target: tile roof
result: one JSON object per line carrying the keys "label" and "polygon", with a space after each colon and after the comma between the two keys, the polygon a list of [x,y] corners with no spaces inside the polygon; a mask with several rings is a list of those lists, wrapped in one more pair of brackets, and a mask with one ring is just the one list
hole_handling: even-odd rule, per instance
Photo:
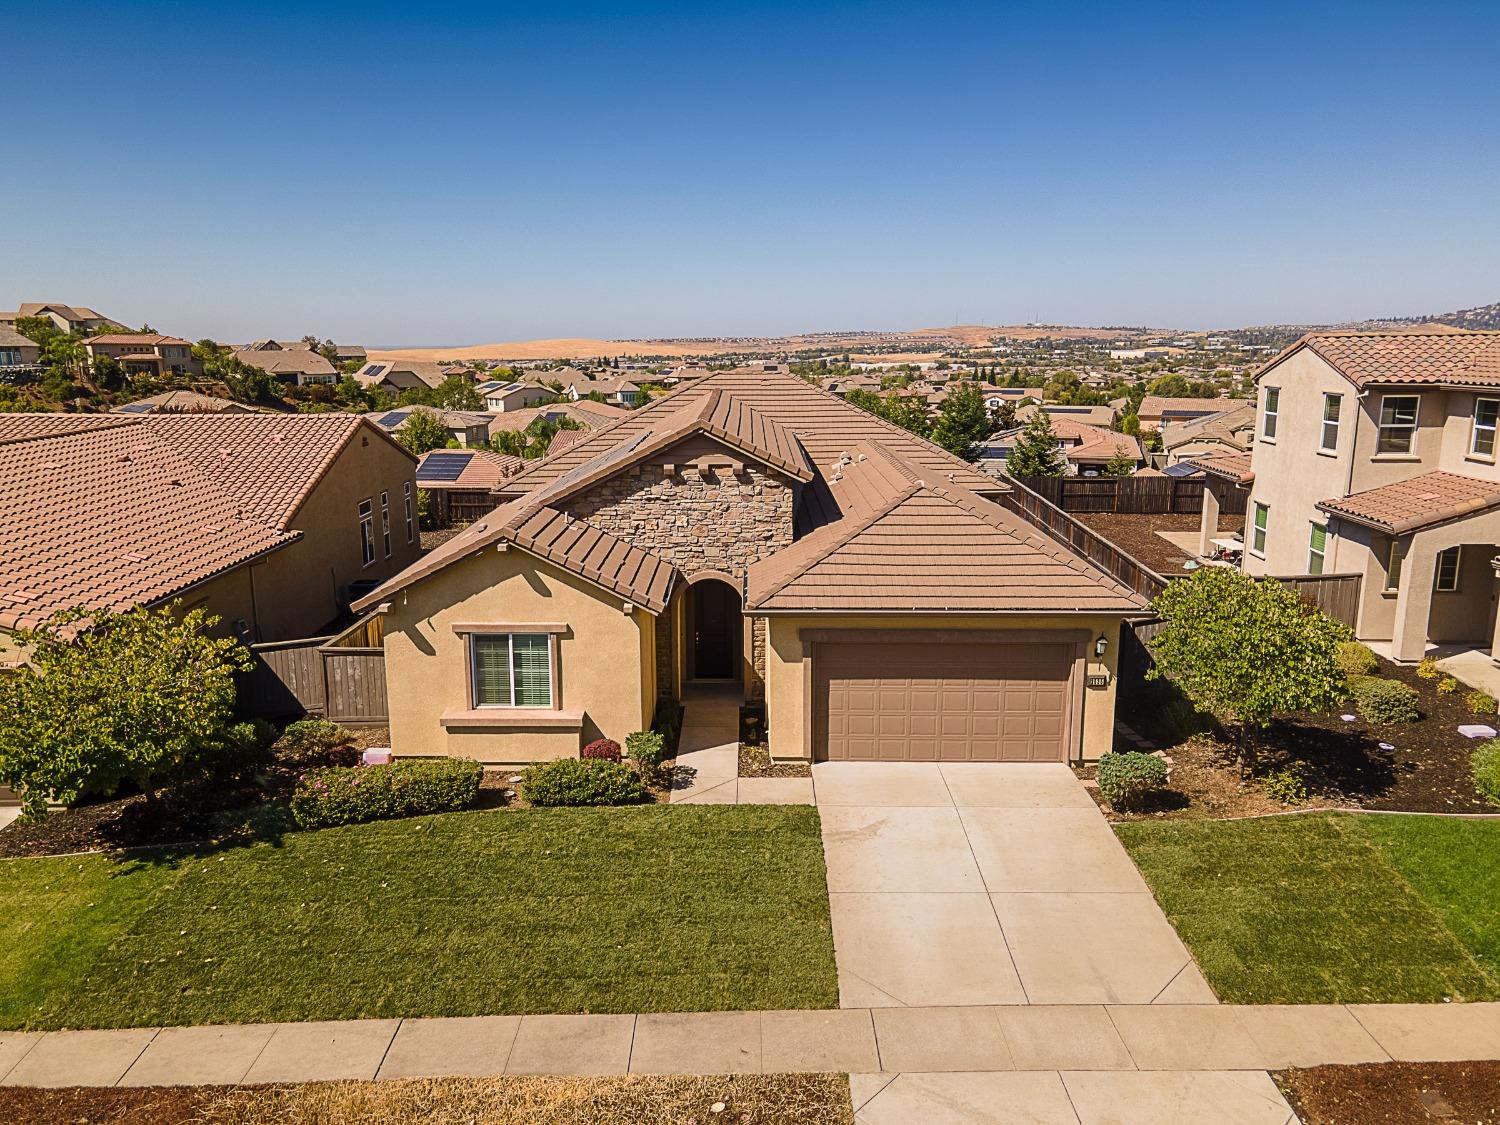
{"label": "tile roof", "polygon": [[877,417],[796,376],[784,373],[737,370],[717,372],[654,400],[555,457],[546,458],[505,484],[506,493],[519,495],[559,477],[633,437],[655,430],[665,417],[719,389],[730,392],[764,416],[796,435],[812,464],[822,473],[860,440],[878,440],[937,476],[986,493],[1004,489],[993,478],[930,442]]}
{"label": "tile roof", "polygon": [[491,490],[504,479],[518,471],[524,464],[521,458],[486,450],[462,450],[442,449],[424,453],[419,460],[416,475],[417,486],[424,489]]}
{"label": "tile roof", "polygon": [[570,430],[564,429],[556,432],[549,441],[545,456],[550,456],[563,450],[583,439],[587,436],[588,430]]}
{"label": "tile roof", "polygon": [[0,413],[0,443],[15,440],[82,432],[129,424],[129,419],[109,415],[58,413]]}
{"label": "tile roof", "polygon": [[850,462],[828,482],[846,516],[808,535],[781,552],[748,568],[747,607],[760,612],[1130,612],[1144,609],[1145,601],[1049,538],[1021,517],[960,487],[925,481],[919,468],[873,443],[860,443]]}
{"label": "tile roof", "polygon": [[[1137,461],[1144,460],[1144,453],[1137,437],[1077,420],[1069,415],[1053,415],[1049,413],[1049,419],[1054,433],[1059,440],[1059,452],[1067,459],[1077,461],[1109,460],[1122,451]],[[995,435],[982,444],[992,449],[1007,451],[1013,447],[1025,427],[1017,427]]]}
{"label": "tile roof", "polygon": [[1256,380],[1304,346],[1321,357],[1358,387],[1370,384],[1500,386],[1500,331],[1455,331],[1429,331],[1406,333],[1345,332],[1309,334],[1266,363],[1255,375]]}
{"label": "tile roof", "polygon": [[472,556],[500,542],[509,542],[656,614],[666,609],[677,570],[663,559],[602,530],[527,497],[502,506],[443,543],[413,565],[352,605],[355,612],[366,612],[400,590],[457,561]]}
{"label": "tile roof", "polygon": [[1213,414],[1190,420],[1169,422],[1162,429],[1163,448],[1169,449],[1190,441],[1214,441],[1239,450],[1248,448],[1248,441],[1240,435],[1247,429],[1253,429],[1256,415],[1255,404],[1240,400],[1228,408]]}
{"label": "tile roof", "polygon": [[1224,400],[1215,398],[1167,397],[1148,394],[1143,397],[1137,412],[1139,417],[1148,418],[1163,417],[1168,414],[1180,414],[1201,416],[1215,413],[1224,409]]}
{"label": "tile roof", "polygon": [[136,604],[160,604],[196,584],[297,540],[301,533],[276,528],[243,513],[241,502],[145,425],[133,419],[107,418],[100,424],[69,430],[50,421],[55,415],[34,415],[33,434],[27,438],[15,424],[0,449],[0,628],[31,628],[55,612],[77,606],[122,610]]}
{"label": "tile roof", "polygon": [[1500,483],[1440,471],[1426,473],[1397,482],[1343,497],[1318,502],[1317,507],[1331,515],[1354,521],[1391,534],[1400,535],[1425,526],[1469,515],[1500,506]]}
{"label": "tile roof", "polygon": [[139,420],[236,499],[247,516],[283,530],[349,441],[364,429],[374,439],[391,441],[380,429],[367,426],[359,415],[328,412],[313,414],[148,414]]}
{"label": "tile roof", "polygon": [[1201,470],[1211,476],[1237,484],[1246,484],[1254,480],[1251,452],[1237,452],[1235,453],[1215,454],[1192,458],[1184,463]]}
{"label": "tile roof", "polygon": [[18,332],[6,325],[0,324],[0,346],[11,347],[20,347],[35,348],[39,346],[36,342]]}
{"label": "tile roof", "polygon": [[97,335],[87,339],[83,342],[88,345],[100,344],[117,345],[140,345],[157,346],[166,344],[189,346],[189,342],[179,337],[147,333],[116,333]]}
{"label": "tile roof", "polygon": [[261,408],[248,405],[219,397],[205,395],[192,391],[179,389],[141,398],[113,408],[112,413],[134,414],[160,412],[165,413],[252,413],[263,412]]}
{"label": "tile roof", "polygon": [[244,363],[274,375],[328,375],[336,373],[336,369],[320,354],[307,349],[249,349],[235,349],[232,355]]}

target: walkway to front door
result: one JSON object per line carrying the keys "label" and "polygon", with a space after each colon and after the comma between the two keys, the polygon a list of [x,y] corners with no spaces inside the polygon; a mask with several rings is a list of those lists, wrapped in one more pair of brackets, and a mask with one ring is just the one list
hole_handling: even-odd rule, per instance
{"label": "walkway to front door", "polygon": [[692,684],[684,690],[684,718],[669,798],[672,803],[712,804],[812,804],[812,782],[806,778],[738,778],[739,708],[744,694],[740,684]]}
{"label": "walkway to front door", "polygon": [[813,770],[827,864],[841,1007],[874,1007],[935,1005],[1217,1003],[1216,998],[1097,807],[1068,767],[1060,764],[819,763]]}

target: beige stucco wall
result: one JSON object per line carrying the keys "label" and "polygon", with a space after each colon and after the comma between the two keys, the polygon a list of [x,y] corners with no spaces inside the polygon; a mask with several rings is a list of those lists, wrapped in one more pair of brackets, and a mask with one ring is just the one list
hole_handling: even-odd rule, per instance
{"label": "beige stucco wall", "polygon": [[[503,552],[491,548],[451,565],[395,596],[385,622],[385,655],[393,750],[399,756],[459,756],[491,763],[518,764],[576,755],[583,743],[602,736],[624,743],[627,734],[649,727],[655,694],[652,616],[640,608],[624,612],[624,600],[513,546]],[[527,727],[505,728],[444,728],[442,714],[469,709],[469,669],[466,640],[452,626],[486,622],[567,625],[558,642],[558,681],[561,711],[582,711],[582,729]]]}
{"label": "beige stucco wall", "polygon": [[[1247,508],[1243,570],[1248,574],[1299,575],[1307,573],[1311,524],[1326,522],[1326,517],[1315,508],[1318,501],[1346,495],[1355,452],[1357,430],[1364,428],[1354,386],[1306,348],[1289,357],[1262,378],[1258,387],[1256,437],[1252,447],[1255,476]],[[1319,453],[1324,392],[1343,395],[1340,430],[1335,453]],[[1256,502],[1270,505],[1265,558],[1252,555],[1248,549]],[[1277,435],[1273,442],[1261,438],[1262,420],[1267,387],[1280,388]],[[1324,573],[1346,573],[1335,549],[1325,558]]]}
{"label": "beige stucco wall", "polygon": [[772,756],[781,759],[804,759],[809,735],[805,730],[804,677],[810,678],[810,669],[804,668],[801,629],[856,628],[881,629],[1086,630],[1094,637],[1102,635],[1109,641],[1104,657],[1094,657],[1092,645],[1087,648],[1086,674],[1108,672],[1111,680],[1106,688],[1084,688],[1080,746],[1082,758],[1093,761],[1112,748],[1120,620],[1115,617],[1091,616],[1066,617],[1017,617],[936,615],[905,617],[770,617],[766,686],[769,746]]}
{"label": "beige stucco wall", "polygon": [[[312,636],[338,616],[348,599],[348,585],[362,579],[385,581],[420,557],[419,534],[407,540],[403,507],[403,483],[412,482],[415,507],[415,460],[368,425],[352,439],[290,524],[302,533],[302,539],[274,554],[256,568],[256,593],[260,628],[258,640],[266,642]],[[377,560],[366,568],[362,562],[358,504],[368,498],[373,504]],[[392,553],[387,559],[382,543],[380,493],[390,494]]]}

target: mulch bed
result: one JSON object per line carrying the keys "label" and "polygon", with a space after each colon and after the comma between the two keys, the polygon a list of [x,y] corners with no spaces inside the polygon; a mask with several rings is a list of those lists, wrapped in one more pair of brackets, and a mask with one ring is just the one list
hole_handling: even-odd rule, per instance
{"label": "mulch bed", "polygon": [[550,1076],[323,1083],[278,1086],[32,1089],[0,1086],[0,1121],[42,1125],[350,1125],[404,1125],[409,1122],[475,1125],[624,1125],[641,1122],[753,1125],[848,1125],[853,1121],[847,1079],[837,1074],[804,1075],[557,1077]]}
{"label": "mulch bed", "polygon": [[1445,1121],[1466,1125],[1485,1122],[1500,1122],[1500,1061],[1440,1063],[1390,1063],[1349,1066],[1326,1066],[1277,1072],[1274,1078],[1305,1125],[1426,1125]]}
{"label": "mulch bed", "polygon": [[[1353,707],[1326,714],[1297,714],[1275,721],[1262,740],[1256,776],[1291,767],[1302,773],[1310,796],[1297,808],[1352,807],[1399,812],[1500,813],[1474,790],[1471,759],[1477,743],[1457,733],[1459,724],[1484,723],[1497,727],[1495,716],[1472,716],[1464,702],[1464,690],[1447,696],[1436,692],[1437,680],[1423,680],[1414,669],[1381,660],[1381,675],[1417,688],[1421,718],[1416,723],[1374,728],[1361,718],[1345,723],[1340,714],[1357,714]],[[1152,700],[1121,699],[1120,718],[1172,757],[1171,792],[1157,806],[1131,814],[1110,813],[1116,819],[1170,816],[1248,816],[1283,811],[1288,807],[1268,797],[1256,780],[1241,784],[1233,749],[1212,737],[1194,737],[1178,745],[1160,727],[1161,708]]]}
{"label": "mulch bed", "polygon": [[[153,805],[141,793],[82,802],[70,808],[53,811],[37,824],[18,821],[0,830],[0,858],[52,855],[208,841],[231,843],[280,834],[291,826],[284,808],[300,772],[310,766],[273,751],[272,763],[256,780],[242,782],[194,781],[163,789]],[[388,727],[350,728],[349,733],[356,750],[389,745]]]}
{"label": "mulch bed", "polygon": [[765,746],[740,743],[738,760],[740,777],[777,777],[781,778],[796,777],[811,777],[810,764],[803,762],[774,763],[771,759]]}
{"label": "mulch bed", "polygon": [[[1105,538],[1135,559],[1158,573],[1168,577],[1182,572],[1182,564],[1195,556],[1176,547],[1156,533],[1160,531],[1175,532],[1198,532],[1201,522],[1198,514],[1128,514],[1075,512],[1069,514]],[[1244,526],[1245,515],[1220,515],[1218,528],[1221,534],[1241,532]]]}

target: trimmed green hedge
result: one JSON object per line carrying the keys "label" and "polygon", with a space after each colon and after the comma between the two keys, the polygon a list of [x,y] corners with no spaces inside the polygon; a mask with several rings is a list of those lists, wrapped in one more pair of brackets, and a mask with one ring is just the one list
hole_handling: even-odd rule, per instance
{"label": "trimmed green hedge", "polygon": [[1420,697],[1416,689],[1398,681],[1371,677],[1354,677],[1349,682],[1358,712],[1367,721],[1376,725],[1382,725],[1415,722],[1419,717],[1418,702]]}
{"label": "trimmed green hedge", "polygon": [[1143,798],[1164,788],[1168,777],[1167,767],[1160,758],[1152,754],[1131,751],[1107,753],[1100,758],[1098,770],[1098,787],[1112,806],[1123,809],[1139,803]]}
{"label": "trimmed green hedge", "polygon": [[518,788],[519,795],[534,807],[576,807],[621,805],[640,802],[647,796],[641,779],[629,765],[604,759],[568,759],[533,764],[524,770]]}
{"label": "trimmed green hedge", "polygon": [[461,810],[476,802],[484,769],[479,763],[462,759],[404,759],[384,765],[314,769],[301,777],[291,800],[292,817],[301,828],[310,829]]}

